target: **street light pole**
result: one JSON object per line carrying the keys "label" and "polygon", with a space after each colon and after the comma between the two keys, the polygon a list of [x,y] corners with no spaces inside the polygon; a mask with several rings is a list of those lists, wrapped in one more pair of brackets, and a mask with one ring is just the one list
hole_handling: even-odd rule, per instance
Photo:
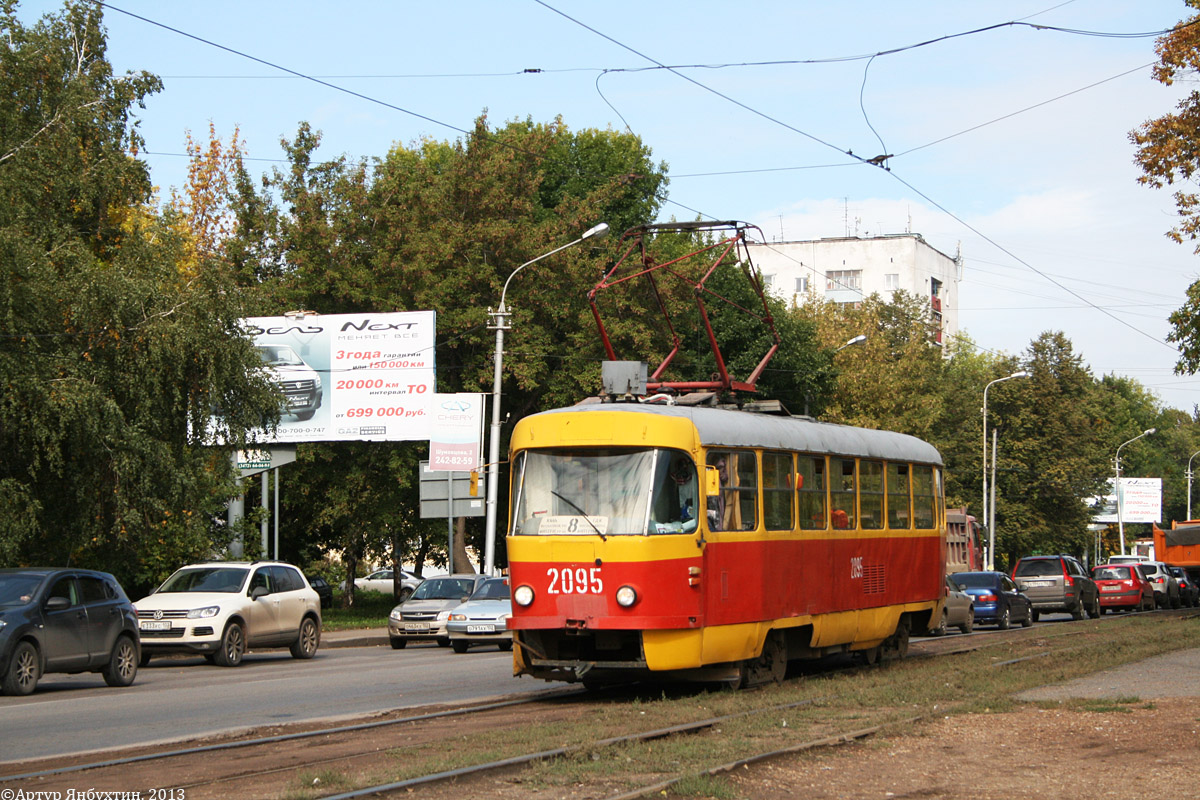
{"label": "street light pole", "polygon": [[[988,526],[988,543],[987,570],[994,570],[994,548],[995,544],[994,529],[994,522],[989,523],[988,482],[988,469],[987,458],[988,454],[987,441],[987,397],[988,391],[992,385],[1017,378],[1028,377],[1029,372],[1022,370],[992,381],[987,384],[983,392],[983,407],[982,411],[983,433],[982,484],[982,517],[984,524]],[[994,518],[994,508],[992,514]]]}
{"label": "street light pole", "polygon": [[1187,520],[1192,520],[1191,506],[1192,490],[1192,480],[1193,476],[1192,465],[1192,460],[1198,455],[1200,455],[1200,451],[1192,454],[1189,460],[1186,473],[1187,481]]}
{"label": "street light pole", "polygon": [[1116,494],[1120,549],[1122,556],[1126,554],[1125,540],[1123,526],[1123,492],[1121,487],[1120,470],[1120,452],[1123,447],[1143,437],[1156,432],[1156,428],[1151,428],[1118,446],[1114,460],[1115,466],[1115,490]]}
{"label": "street light pole", "polygon": [[504,284],[498,309],[488,309],[492,321],[490,327],[495,329],[495,342],[491,426],[489,437],[488,475],[486,497],[485,558],[483,574],[492,575],[494,567],[497,520],[500,449],[500,404],[504,331],[508,329],[508,310],[505,304],[506,293],[510,282],[521,270],[541,260],[587,240],[604,236],[609,230],[607,223],[601,223],[584,232],[579,238],[522,264],[513,271]]}
{"label": "street light pole", "polygon": [[848,347],[859,345],[865,343],[867,340],[867,336],[861,334],[852,338],[839,347],[834,352],[835,354],[840,352]]}

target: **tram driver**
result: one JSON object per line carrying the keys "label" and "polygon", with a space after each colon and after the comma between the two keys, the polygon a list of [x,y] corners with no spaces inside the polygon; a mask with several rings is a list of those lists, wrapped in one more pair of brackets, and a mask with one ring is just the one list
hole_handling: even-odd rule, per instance
{"label": "tram driver", "polygon": [[676,456],[672,460],[659,489],[654,507],[655,533],[689,532],[697,528],[698,490],[697,472],[694,465],[690,459],[684,456]]}

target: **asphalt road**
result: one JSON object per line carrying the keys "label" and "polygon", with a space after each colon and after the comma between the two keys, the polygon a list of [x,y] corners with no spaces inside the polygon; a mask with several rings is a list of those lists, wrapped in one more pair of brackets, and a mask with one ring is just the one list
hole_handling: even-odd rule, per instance
{"label": "asphalt road", "polygon": [[512,676],[512,654],[492,648],[474,648],[464,655],[433,645],[411,645],[400,652],[384,646],[323,647],[310,661],[293,660],[286,650],[250,653],[239,668],[213,667],[199,657],[157,658],[139,672],[135,684],[127,688],[108,688],[99,674],[44,675],[33,695],[21,697],[0,696],[0,763],[169,741],[285,723],[357,717],[396,708],[479,700],[504,694],[544,691],[550,684]]}
{"label": "asphalt road", "polygon": [[[289,723],[356,718],[390,709],[479,701],[500,695],[542,692],[552,684],[511,676],[512,654],[492,648],[474,648],[464,655],[433,645],[412,645],[398,652],[387,646],[384,631],[325,634],[318,655],[310,661],[295,660],[285,650],[250,653],[238,668],[223,668],[208,664],[202,657],[160,657],[141,669],[133,686],[121,689],[107,687],[99,674],[44,675],[33,695],[25,697],[0,696],[0,764],[180,740]],[[1044,614],[1037,625],[1053,625],[1071,620],[1066,614]],[[978,633],[995,630],[994,626],[979,626]]]}

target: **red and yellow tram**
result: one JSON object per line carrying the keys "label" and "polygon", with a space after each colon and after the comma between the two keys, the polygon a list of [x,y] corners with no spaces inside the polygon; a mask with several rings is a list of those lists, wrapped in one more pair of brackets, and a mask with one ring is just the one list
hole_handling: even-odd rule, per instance
{"label": "red and yellow tram", "polygon": [[513,600],[514,671],[544,679],[593,683],[658,676],[741,685],[781,679],[789,660],[859,650],[868,661],[904,655],[910,632],[925,630],[942,603],[946,545],[941,456],[933,446],[911,436],[789,417],[711,407],[605,402],[543,412],[518,421],[511,440],[511,516],[507,544]]}

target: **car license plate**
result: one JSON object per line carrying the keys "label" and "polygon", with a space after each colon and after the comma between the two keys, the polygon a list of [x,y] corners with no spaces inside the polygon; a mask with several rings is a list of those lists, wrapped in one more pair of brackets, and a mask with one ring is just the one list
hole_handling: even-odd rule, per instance
{"label": "car license plate", "polygon": [[171,622],[167,620],[159,621],[144,620],[139,622],[140,630],[155,631],[169,631],[171,628]]}
{"label": "car license plate", "polygon": [[1053,581],[1027,581],[1024,586],[1031,588],[1037,588],[1051,586]]}
{"label": "car license plate", "polygon": [[491,624],[480,624],[478,625],[468,625],[466,629],[468,633],[495,633],[495,625]]}
{"label": "car license plate", "polygon": [[1100,592],[1115,592],[1120,591],[1121,587],[1117,586],[1105,585],[1100,587]]}
{"label": "car license plate", "polygon": [[406,622],[404,626],[405,630],[415,632],[426,632],[430,629],[427,623],[422,623]]}

